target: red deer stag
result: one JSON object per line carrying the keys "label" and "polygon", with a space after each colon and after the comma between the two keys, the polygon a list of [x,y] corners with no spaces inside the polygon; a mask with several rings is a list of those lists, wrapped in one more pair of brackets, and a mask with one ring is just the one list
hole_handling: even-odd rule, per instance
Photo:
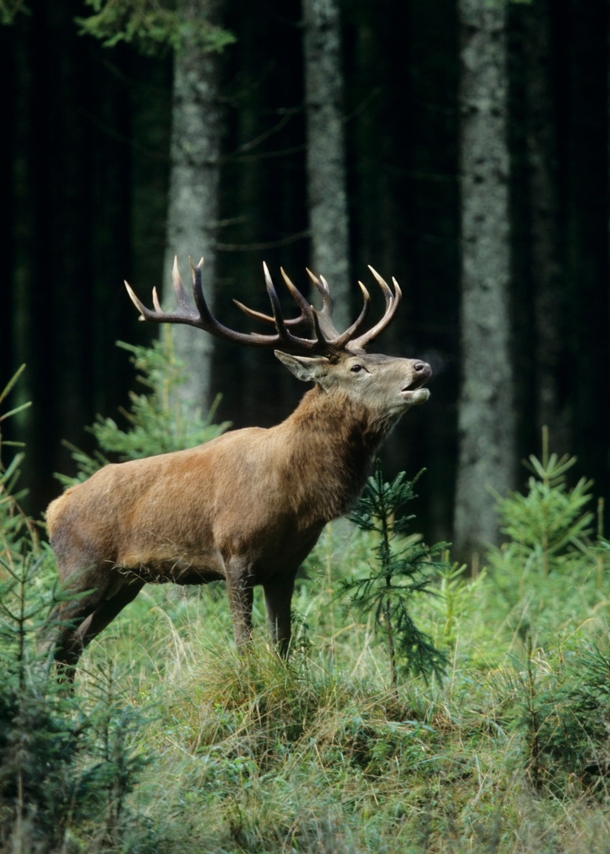
{"label": "red deer stag", "polygon": [[[284,653],[290,640],[290,606],[296,572],[315,544],[326,522],[347,513],[363,487],[377,449],[404,411],[427,400],[430,392],[422,387],[432,374],[427,362],[366,353],[364,348],[388,326],[398,309],[402,292],[394,279],[392,288],[370,268],[385,297],[385,312],[379,323],[361,333],[371,300],[366,288],[360,283],[364,304],[359,317],[346,331],[339,333],[332,322],[332,300],[326,280],[309,275],[322,300],[322,309],[313,308],[282,271],[285,283],[301,314],[295,319],[284,319],[277,294],[265,265],[264,270],[272,317],[237,304],[249,317],[276,326],[274,334],[242,333],[225,328],[210,312],[202,292],[202,261],[192,271],[195,310],[188,301],[176,263],[173,278],[178,307],[175,313],[164,313],[153,290],[154,311],[145,307],[127,284],[128,291],[143,320],[192,325],[226,340],[252,347],[272,348],[277,358],[301,381],[316,383],[287,420],[269,429],[254,427],[231,431],[197,448],[107,466],[51,503],[47,517],[51,540],[64,588],[84,595],[60,606],[57,613],[62,625],[54,656],[70,678],[86,645],[113,620],[148,581],[199,584],[221,579],[226,581],[236,641],[241,645],[250,637],[253,586],[262,584],[271,634]],[[311,337],[302,337],[290,330],[306,324]]]}

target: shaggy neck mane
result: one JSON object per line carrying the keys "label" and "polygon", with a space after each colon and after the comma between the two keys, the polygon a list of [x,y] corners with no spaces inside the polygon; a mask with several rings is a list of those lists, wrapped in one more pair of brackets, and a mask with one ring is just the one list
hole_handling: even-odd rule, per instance
{"label": "shaggy neck mane", "polygon": [[373,411],[356,403],[343,393],[327,392],[317,386],[306,394],[293,414],[274,429],[284,444],[282,457],[285,462],[286,475],[290,480],[290,488],[286,493],[293,508],[307,523],[317,521],[323,523],[346,513],[359,495],[371,470],[374,457],[379,447],[397,419],[385,415],[381,417]]}

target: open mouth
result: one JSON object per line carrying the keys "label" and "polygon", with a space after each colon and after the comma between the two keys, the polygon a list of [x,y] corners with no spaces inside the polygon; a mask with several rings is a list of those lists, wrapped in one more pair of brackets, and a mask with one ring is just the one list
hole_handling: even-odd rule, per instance
{"label": "open mouth", "polygon": [[429,377],[427,376],[415,378],[408,386],[402,389],[400,393],[403,399],[411,405],[417,405],[425,403],[430,398],[430,392],[427,388],[423,388],[423,386]]}

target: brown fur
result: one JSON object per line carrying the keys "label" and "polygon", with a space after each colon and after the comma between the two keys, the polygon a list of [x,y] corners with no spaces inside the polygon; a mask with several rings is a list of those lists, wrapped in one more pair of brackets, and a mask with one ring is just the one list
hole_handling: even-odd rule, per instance
{"label": "brown fur", "polygon": [[[226,579],[237,643],[247,641],[251,628],[252,586],[263,585],[272,636],[286,648],[290,637],[290,603],[296,571],[315,544],[326,522],[347,512],[362,489],[378,447],[404,410],[427,399],[427,391],[418,387],[431,375],[426,363],[365,354],[346,354],[333,361],[326,358],[305,359],[280,353],[276,355],[300,378],[317,382],[286,421],[270,429],[250,428],[233,431],[193,449],[107,466],[51,503],[47,514],[50,536],[62,581],[70,591],[91,593],[62,607],[57,616],[73,624],[62,629],[55,656],[71,675],[83,648],[132,600],[145,582],[205,583],[217,579]],[[361,370],[356,375],[352,369],[357,362]]]}

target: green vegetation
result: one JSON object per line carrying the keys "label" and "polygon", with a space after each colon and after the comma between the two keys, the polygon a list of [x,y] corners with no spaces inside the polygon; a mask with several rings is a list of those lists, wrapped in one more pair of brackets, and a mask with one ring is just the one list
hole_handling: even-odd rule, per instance
{"label": "green vegetation", "polygon": [[93,14],[75,19],[81,34],[88,34],[100,40],[105,47],[112,47],[121,42],[132,43],[141,52],[148,55],[155,55],[164,49],[181,50],[187,38],[207,50],[221,52],[227,46],[235,42],[235,37],[225,29],[214,25],[205,20],[187,20],[177,11],[175,3],[158,0],[83,0],[91,8]]}
{"label": "green vegetation", "polygon": [[433,578],[445,569],[445,563],[435,559],[447,548],[444,542],[429,548],[421,543],[421,536],[407,533],[415,515],[406,515],[405,508],[415,496],[413,487],[416,480],[408,481],[404,472],[399,474],[392,483],[384,482],[379,462],[375,474],[369,478],[364,492],[349,518],[360,530],[374,534],[369,550],[376,559],[366,576],[342,580],[344,589],[352,594],[352,602],[362,616],[374,615],[375,627],[388,649],[393,685],[397,687],[400,664],[405,674],[441,677],[446,669],[446,657],[415,624],[411,617],[409,607],[414,594],[430,591]]}
{"label": "green vegetation", "polygon": [[[294,596],[296,638],[289,661],[281,660],[267,642],[262,595],[255,591],[255,639],[246,656],[235,653],[226,597],[218,585],[192,590],[149,585],[84,654],[73,696],[57,681],[40,641],[51,628],[44,623],[53,593],[51,557],[11,496],[17,465],[11,461],[1,473],[0,638],[0,850],[14,852],[247,852],[384,852],[388,854],[486,852],[605,852],[610,834],[610,642],[610,547],[601,530],[591,537],[590,484],[566,485],[572,460],[550,456],[546,437],[541,458],[530,457],[532,472],[525,495],[502,497],[497,506],[508,543],[488,556],[486,571],[469,578],[463,566],[451,566],[443,545],[425,548],[404,505],[414,506],[412,486],[403,475],[387,484],[378,470],[353,518],[329,525],[305,565]],[[400,619],[408,619],[434,655],[430,668],[414,666],[412,640],[404,645]],[[136,411],[146,412],[160,400],[157,387],[130,409],[136,433],[141,427]],[[443,679],[426,679],[427,674],[443,666]],[[161,350],[141,357],[155,360]]]}

